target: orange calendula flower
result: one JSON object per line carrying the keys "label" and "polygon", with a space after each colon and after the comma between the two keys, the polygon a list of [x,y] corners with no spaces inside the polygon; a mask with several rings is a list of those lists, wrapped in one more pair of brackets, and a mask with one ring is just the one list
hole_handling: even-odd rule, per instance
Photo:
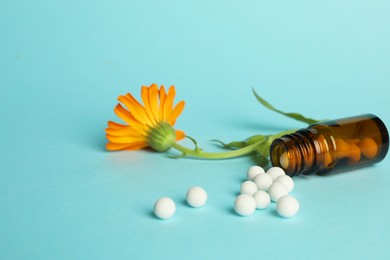
{"label": "orange calendula flower", "polygon": [[172,85],[166,93],[164,86],[159,87],[155,84],[148,86],[142,86],[141,93],[142,100],[144,105],[140,103],[129,93],[119,96],[117,100],[123,104],[118,103],[114,110],[115,114],[127,124],[122,124],[111,121],[108,122],[108,128],[106,128],[106,136],[109,141],[106,146],[107,150],[138,150],[146,147],[150,147],[161,152],[167,151],[176,140],[180,140],[185,137],[185,133],[180,130],[174,130],[173,126],[184,108],[185,102],[181,101],[175,106],[173,106],[175,94],[175,87]]}

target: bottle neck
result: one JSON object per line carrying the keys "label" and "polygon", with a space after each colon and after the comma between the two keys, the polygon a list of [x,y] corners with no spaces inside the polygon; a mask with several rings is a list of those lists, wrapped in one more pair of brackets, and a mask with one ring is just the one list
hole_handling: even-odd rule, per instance
{"label": "bottle neck", "polygon": [[283,168],[288,176],[296,176],[300,174],[315,174],[321,168],[321,164],[319,162],[324,160],[324,150],[328,149],[325,140],[321,141],[315,129],[309,129],[300,130],[292,134],[286,135],[275,140],[272,144],[270,149],[271,153],[271,161],[273,165]]}

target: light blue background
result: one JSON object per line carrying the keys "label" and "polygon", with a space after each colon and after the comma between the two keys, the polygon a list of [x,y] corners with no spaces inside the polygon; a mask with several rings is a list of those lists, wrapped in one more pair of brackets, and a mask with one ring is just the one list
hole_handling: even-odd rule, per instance
{"label": "light blue background", "polygon": [[[301,203],[301,212],[293,220],[276,217],[274,205],[247,218],[239,217],[232,212],[233,202],[248,167],[254,163],[248,158],[219,161],[208,161],[185,159],[174,160],[150,151],[112,153],[104,150],[107,120],[119,121],[113,113],[117,95],[130,92],[139,97],[140,86],[153,83],[177,86],[177,100],[186,100],[186,107],[176,126],[197,139],[203,148],[212,151],[219,150],[209,140],[217,138],[227,141],[243,139],[253,134],[268,133],[306,126],[264,109],[252,96],[251,87],[280,109],[299,112],[315,118],[337,118],[371,112],[381,117],[386,124],[390,125],[390,47],[390,3],[384,0],[356,1],[114,1],[30,1],[0,0],[0,259],[242,259],[246,258],[335,259],[383,259],[389,257],[390,215],[390,158],[375,166],[328,177],[296,177],[296,189],[293,193]],[[154,201],[163,196],[171,196],[177,203],[177,215],[168,221],[158,221],[151,213]],[[209,194],[208,204],[202,209],[190,209],[184,202],[186,190],[193,185],[203,186]]]}

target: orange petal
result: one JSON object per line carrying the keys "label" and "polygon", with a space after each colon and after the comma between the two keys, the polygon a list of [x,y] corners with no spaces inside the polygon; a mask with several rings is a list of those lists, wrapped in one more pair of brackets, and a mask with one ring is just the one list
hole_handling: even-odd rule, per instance
{"label": "orange petal", "polygon": [[166,120],[167,120],[172,110],[173,101],[175,96],[175,90],[174,86],[171,86],[169,89],[168,94],[163,105],[163,119]]}
{"label": "orange petal", "polygon": [[136,136],[143,136],[138,131],[133,128],[129,126],[124,126],[126,127],[118,128],[110,128],[110,127],[105,129],[107,134],[114,136],[123,136],[127,135]]}
{"label": "orange petal", "polygon": [[181,140],[185,138],[185,132],[181,130],[177,130],[175,131],[176,135],[176,141]]}
{"label": "orange petal", "polygon": [[121,104],[117,104],[117,105],[114,109],[114,113],[120,118],[128,124],[131,125],[132,123],[132,114],[121,106]]}
{"label": "orange petal", "polygon": [[118,150],[122,150],[129,146],[129,144],[119,144],[111,142],[108,142],[106,145],[106,149],[112,151]]}
{"label": "orange petal", "polygon": [[150,104],[149,101],[149,88],[145,86],[142,86],[141,92],[141,96],[144,104],[145,106],[145,110],[148,117],[151,123],[152,122],[154,126],[156,122],[156,121],[151,110]]}
{"label": "orange petal", "polygon": [[114,110],[115,114],[123,120],[130,126],[137,130],[141,133],[146,133],[147,129],[147,126],[141,123],[134,118],[133,114],[126,110],[121,104],[117,104],[117,105]]}
{"label": "orange petal", "polygon": [[108,126],[109,128],[118,129],[123,127],[127,127],[127,125],[117,123],[112,121],[108,121]]}
{"label": "orange petal", "polygon": [[158,89],[157,85],[153,84],[149,89],[149,104],[151,112],[155,121],[159,121],[159,116],[158,97]]}
{"label": "orange petal", "polygon": [[119,95],[118,100],[126,106],[133,116],[133,118],[137,120],[140,124],[147,124],[152,125],[148,117],[144,107],[130,94],[128,93],[124,96],[120,96]]}
{"label": "orange petal", "polygon": [[159,91],[160,105],[159,110],[159,114],[160,118],[159,116],[160,121],[164,121],[165,120],[164,115],[164,114],[163,110],[166,97],[166,93],[165,88],[162,84]]}
{"label": "orange petal", "polygon": [[175,107],[170,114],[167,120],[169,124],[171,124],[173,126],[175,124],[176,120],[178,117],[182,112],[184,108],[185,103],[184,101],[180,101]]}
{"label": "orange petal", "polygon": [[111,142],[108,142],[106,145],[106,149],[111,151],[126,150],[138,150],[148,146],[146,143],[137,143],[129,145],[130,144],[119,144]]}
{"label": "orange petal", "polygon": [[123,136],[115,136],[107,134],[106,137],[109,141],[116,143],[118,143],[125,144],[125,143],[129,144],[141,142],[146,142],[146,138],[143,136],[133,136],[129,135]]}
{"label": "orange petal", "polygon": [[148,144],[146,143],[136,143],[138,144],[134,144],[124,149],[126,150],[130,150],[134,151],[135,150],[139,150],[143,148],[148,147]]}

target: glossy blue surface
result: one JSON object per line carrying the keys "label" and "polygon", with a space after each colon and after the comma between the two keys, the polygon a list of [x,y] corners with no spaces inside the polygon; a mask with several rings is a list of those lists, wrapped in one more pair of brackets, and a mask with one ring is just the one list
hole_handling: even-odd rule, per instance
{"label": "glossy blue surface", "polygon": [[[257,103],[251,92],[252,87],[273,104],[283,110],[300,112],[314,118],[337,118],[370,112],[377,115],[390,126],[390,47],[390,5],[388,1],[214,1],[91,1],[33,1],[1,0],[0,9],[0,259],[206,259],[283,258],[298,259],[389,259],[388,247],[390,232],[390,161],[388,157],[378,165],[328,177],[297,177],[294,194],[301,203],[301,212],[294,219],[283,219],[275,215],[275,204],[246,219],[233,214],[233,202],[248,168],[254,163],[249,157],[220,161],[208,161],[188,159],[168,159],[162,154],[149,151],[111,153],[104,150],[107,120],[118,120],[113,112],[117,95],[130,92],[139,97],[140,86],[153,83],[177,86],[177,100],[186,100],[186,107],[176,126],[197,139],[201,147],[210,151],[219,151],[209,140],[217,138],[226,141],[239,140],[258,133],[269,133],[306,126],[267,110]],[[152,216],[153,202],[163,196],[170,196],[178,203],[175,217],[163,222]],[[192,209],[183,202],[188,188],[199,184],[207,190],[209,197],[207,205],[200,209]]]}

